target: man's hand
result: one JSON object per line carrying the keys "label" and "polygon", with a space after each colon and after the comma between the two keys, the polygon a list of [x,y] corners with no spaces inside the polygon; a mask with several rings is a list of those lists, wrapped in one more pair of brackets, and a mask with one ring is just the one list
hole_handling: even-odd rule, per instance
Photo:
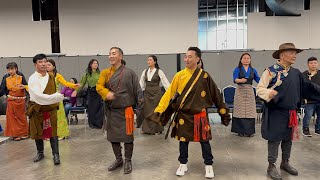
{"label": "man's hand", "polygon": [[114,100],[115,98],[114,93],[113,92],[109,92],[106,97],[106,100]]}
{"label": "man's hand", "polygon": [[82,86],[80,85],[82,84],[78,83],[74,85],[78,88]]}
{"label": "man's hand", "polygon": [[272,100],[278,93],[277,91],[273,90],[272,90],[269,95],[269,96]]}

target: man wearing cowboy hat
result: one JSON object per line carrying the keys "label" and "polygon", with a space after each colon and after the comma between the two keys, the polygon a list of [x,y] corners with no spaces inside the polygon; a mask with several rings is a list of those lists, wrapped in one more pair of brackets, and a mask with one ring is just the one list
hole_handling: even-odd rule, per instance
{"label": "man wearing cowboy hat", "polygon": [[297,53],[304,51],[296,48],[293,43],[285,43],[280,45],[278,50],[273,53],[272,57],[279,60],[276,63],[265,70],[262,75],[259,83],[257,87],[257,92],[258,96],[265,100],[265,104],[262,119],[261,133],[264,139],[268,140],[268,159],[269,165],[267,171],[268,176],[277,180],[282,179],[276,168],[275,162],[277,161],[279,145],[281,144],[282,156],[282,160],[280,168],[293,175],[298,175],[298,171],[288,163],[291,155],[292,140],[298,139],[298,122],[296,112],[296,110],[300,108],[303,98],[311,100],[320,100],[320,86],[315,85],[309,80],[303,77],[302,73],[297,69],[290,66],[295,63]]}

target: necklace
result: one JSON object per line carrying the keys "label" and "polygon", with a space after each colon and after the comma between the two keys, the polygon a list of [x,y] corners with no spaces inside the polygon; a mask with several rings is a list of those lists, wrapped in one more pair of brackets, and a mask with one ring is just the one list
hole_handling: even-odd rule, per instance
{"label": "necklace", "polygon": [[108,80],[109,89],[113,92],[116,92],[120,89],[121,85],[122,78],[124,73],[124,67],[122,64],[121,68],[122,68],[121,70],[119,79],[117,83],[114,83],[114,85],[111,85],[110,82],[111,70],[110,73],[108,75],[109,82]]}

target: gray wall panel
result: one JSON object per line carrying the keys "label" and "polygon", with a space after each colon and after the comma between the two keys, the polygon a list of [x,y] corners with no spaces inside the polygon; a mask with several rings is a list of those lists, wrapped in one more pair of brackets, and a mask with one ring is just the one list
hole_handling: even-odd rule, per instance
{"label": "gray wall panel", "polygon": [[[235,85],[232,80],[232,74],[234,69],[238,64],[240,57],[243,52],[224,52],[220,53],[203,53],[202,59],[203,59],[206,71],[212,76],[214,80],[221,89],[228,85]],[[89,61],[94,58],[99,60],[100,67],[99,65],[100,71],[110,66],[109,61],[107,56],[75,56],[73,57],[54,57],[59,72],[68,80],[72,77],[74,77],[80,80],[86,69]],[[251,54],[253,67],[256,68],[260,76],[265,68],[270,66],[276,62],[276,60],[272,58],[273,51],[257,51],[253,52],[248,52]],[[32,62],[32,58],[0,58],[0,64],[1,66],[0,71],[1,75],[6,73],[5,65],[9,62],[17,62],[20,70],[24,73],[27,79],[35,70],[34,66]],[[171,83],[173,77],[176,73],[177,68],[176,55],[174,54],[170,54],[168,55],[157,55],[160,67],[164,72]],[[127,66],[135,71],[139,78],[140,78],[142,71],[147,68],[147,59],[148,55],[129,55],[124,57],[127,63]],[[307,60],[310,56],[314,56],[320,58],[320,50],[306,50],[299,54],[298,54],[296,62],[293,66],[304,72],[307,68]],[[182,70],[185,66],[183,59],[184,54],[181,54],[181,68]],[[255,82],[253,86],[257,86]]]}

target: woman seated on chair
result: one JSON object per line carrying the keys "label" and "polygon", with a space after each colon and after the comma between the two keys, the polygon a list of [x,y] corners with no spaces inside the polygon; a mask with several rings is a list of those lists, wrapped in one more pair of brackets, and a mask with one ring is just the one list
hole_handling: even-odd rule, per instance
{"label": "woman seated on chair", "polygon": [[[73,89],[66,87],[64,87],[61,92],[65,97],[64,104],[64,106],[66,117],[68,117],[69,112],[71,108],[75,106],[76,102],[76,97],[77,91],[76,91]],[[76,78],[71,78],[70,82],[75,84],[79,83],[78,82]]]}

